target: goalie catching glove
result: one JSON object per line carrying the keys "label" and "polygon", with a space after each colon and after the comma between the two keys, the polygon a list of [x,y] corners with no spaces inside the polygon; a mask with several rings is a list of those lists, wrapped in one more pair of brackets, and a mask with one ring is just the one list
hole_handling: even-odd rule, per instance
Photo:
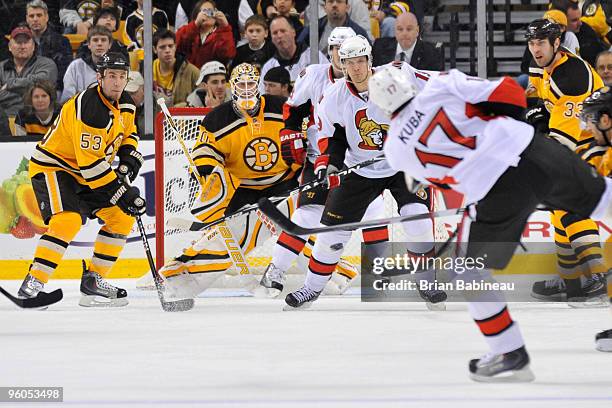
{"label": "goalie catching glove", "polygon": [[122,146],[118,151],[117,155],[119,159],[119,165],[117,169],[117,172],[122,179],[129,178],[130,182],[133,182],[135,180],[144,161],[142,154],[136,150],[133,146]]}
{"label": "goalie catching glove", "polygon": [[284,161],[289,165],[294,164],[303,165],[306,155],[306,148],[305,137],[303,133],[295,130],[284,128],[279,133],[281,145],[281,154]]}
{"label": "goalie catching glove", "polygon": [[317,157],[314,164],[314,171],[315,175],[319,181],[325,180],[329,190],[339,186],[341,182],[340,176],[337,174],[339,170],[337,167],[329,163],[329,155],[324,154]]}

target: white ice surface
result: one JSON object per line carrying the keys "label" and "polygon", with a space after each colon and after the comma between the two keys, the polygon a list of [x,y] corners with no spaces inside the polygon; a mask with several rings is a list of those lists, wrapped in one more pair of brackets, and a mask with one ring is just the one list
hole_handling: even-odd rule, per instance
{"label": "white ice surface", "polygon": [[[537,381],[530,384],[480,384],[472,382],[467,375],[467,361],[487,351],[484,342],[463,304],[449,304],[447,312],[430,312],[418,303],[361,303],[357,296],[322,298],[309,310],[301,312],[282,312],[282,301],[242,297],[198,299],[193,311],[175,314],[161,312],[155,293],[130,290],[135,281],[115,281],[130,292],[130,306],[118,309],[86,309],[78,306],[78,281],[55,280],[46,289],[62,287],[66,296],[63,301],[44,312],[18,310],[5,299],[0,299],[0,386],[64,386],[64,403],[57,406],[102,407],[150,406],[155,407],[404,407],[612,407],[612,354],[594,351],[594,333],[612,327],[611,312],[606,309],[572,310],[564,304],[511,304],[511,314],[521,324]],[[20,282],[4,280],[1,285],[15,293]]]}

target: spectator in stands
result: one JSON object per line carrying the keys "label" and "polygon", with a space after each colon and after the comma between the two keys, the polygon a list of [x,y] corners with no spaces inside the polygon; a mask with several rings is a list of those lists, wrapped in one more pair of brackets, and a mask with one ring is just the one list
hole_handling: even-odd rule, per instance
{"label": "spectator in stands", "polygon": [[196,83],[197,87],[187,98],[187,105],[191,107],[205,107],[214,108],[222,103],[231,99],[231,94],[227,86],[227,71],[224,65],[217,61],[210,61],[202,66],[199,77]]}
{"label": "spectator in stands", "polygon": [[36,80],[24,95],[24,106],[18,113],[15,119],[15,136],[37,136],[42,138],[59,114],[60,108],[56,102],[57,96],[54,84],[45,80]]}
{"label": "spectator in stands", "polygon": [[371,12],[371,16],[377,20],[379,24],[380,38],[393,38],[395,34],[395,25],[397,16],[403,13],[412,12],[417,18],[419,25],[422,23],[422,16],[418,16],[414,11],[414,7],[413,2],[409,0],[403,1],[395,1],[391,2],[387,1],[383,1],[380,8],[378,10]]}
{"label": "spectator in stands", "polygon": [[[116,8],[108,8],[104,7],[98,9],[93,19],[94,23],[93,27],[98,27],[98,26],[106,28],[112,35],[119,28],[119,22],[117,19],[120,11]],[[112,38],[110,51],[120,53],[124,56],[125,59],[129,61],[129,53],[127,47],[120,41]],[[77,56],[82,58],[90,54],[90,51],[86,40],[79,47],[77,51]]]}
{"label": "spectator in stands", "polygon": [[602,52],[597,56],[596,63],[596,69],[599,75],[600,75],[606,86],[612,86],[612,51],[607,50]]}
{"label": "spectator in stands", "polygon": [[299,14],[295,8],[295,0],[273,0],[273,5],[268,6],[266,9],[266,14],[267,18],[271,20],[273,18],[280,15],[286,17],[296,32],[296,35],[300,35],[304,27],[301,21],[300,22]]}
{"label": "spectator in stands", "polygon": [[56,84],[56,89],[61,92],[63,88],[63,77],[70,62],[72,62],[72,52],[70,44],[67,38],[53,30],[49,25],[49,17],[47,5],[43,0],[32,0],[27,4],[26,11],[26,22],[32,32],[34,40],[36,44],[36,54],[42,56],[52,59],[56,65],[58,72],[58,76]]}
{"label": "spectator in stands", "polygon": [[65,28],[64,33],[74,33],[82,35],[87,35],[89,29],[95,25],[93,19],[99,8],[116,7],[119,9],[119,15],[122,15],[123,10],[129,11],[131,0],[89,0],[85,1],[79,0],[65,0],[60,10],[59,15],[60,21]]}
{"label": "spectator in stands", "polygon": [[572,0],[552,0],[551,5],[552,9],[561,10],[566,14],[567,20],[567,30],[576,34],[580,45],[580,56],[594,67],[596,57],[599,53],[610,48],[601,39],[593,29],[588,24],[581,21],[581,10],[577,2]]}
{"label": "spectator in stands", "polygon": [[[368,7],[363,0],[348,0],[349,9],[348,14],[352,21],[357,24],[366,31],[368,35],[365,37],[372,41],[373,39],[370,18]],[[318,13],[319,17],[326,15],[325,6],[325,0],[319,0],[319,11]],[[309,5],[304,13],[305,26],[308,27],[309,23],[308,17],[310,14],[310,7]]]}
{"label": "spectator in stands", "polygon": [[[286,17],[282,16],[278,16],[273,18],[270,24],[270,30],[273,43],[276,49],[274,56],[264,64],[261,73],[261,77],[264,77],[268,70],[274,67],[279,66],[284,67],[289,73],[293,84],[297,78],[298,74],[310,64],[310,51],[306,44],[301,43],[297,45],[295,31]],[[319,51],[319,62],[322,63],[328,61],[324,54]],[[260,83],[260,92],[264,93],[265,89],[262,80]]]}
{"label": "spectator in stands", "polygon": [[198,78],[201,71],[185,59],[181,53],[177,52],[176,37],[172,31],[164,29],[160,29],[153,35],[153,49],[157,57],[153,64],[153,82],[155,99],[162,97],[166,100],[167,106],[185,106],[188,95],[195,89]]}
{"label": "spectator in stands", "polygon": [[75,94],[84,90],[93,83],[97,82],[96,73],[97,71],[96,66],[98,62],[104,54],[111,50],[112,35],[110,31],[102,26],[97,26],[89,30],[87,41],[88,53],[84,53],[70,64],[63,79],[64,83],[64,89],[60,101],[62,104]]}
{"label": "spectator in stands", "polygon": [[[144,17],[143,14],[143,6],[144,0],[137,0],[137,9],[127,16],[125,24],[125,36],[130,40],[129,50],[135,50],[142,49],[144,45],[143,32]],[[152,15],[152,20],[153,28],[155,31],[161,28],[169,29],[168,15],[163,11],[153,6]]]}
{"label": "spectator in stands", "polygon": [[141,74],[137,71],[130,71],[128,75],[128,82],[124,90],[129,93],[136,107],[136,122],[138,134],[142,138],[144,135],[144,80]]}
{"label": "spectator in stands", "polygon": [[201,0],[196,4],[192,14],[192,21],[178,30],[176,36],[176,40],[177,50],[186,56],[189,61],[199,69],[205,62],[216,60],[226,64],[236,55],[236,49],[232,33],[232,29],[223,13],[216,9],[215,3],[211,0]]}
{"label": "spectator in stands", "polygon": [[252,64],[261,70],[262,66],[274,55],[275,48],[272,42],[269,38],[269,32],[267,23],[264,17],[260,15],[252,15],[245,21],[245,36],[248,42],[242,45],[237,48],[236,56],[232,62],[232,68],[244,62]]}
{"label": "spectator in stands", "polygon": [[[319,50],[326,55],[328,47],[328,38],[334,28],[342,26],[352,28],[356,34],[361,35],[367,38],[368,34],[363,28],[356,23],[352,21],[348,15],[350,8],[348,4],[348,0],[325,0],[325,9],[326,15],[320,18],[318,22]],[[298,37],[297,42],[302,43],[309,44],[310,27],[306,27]]]}
{"label": "spectator in stands", "polygon": [[55,83],[57,79],[57,68],[52,59],[35,55],[35,44],[31,30],[26,26],[19,26],[11,31],[9,46],[9,50],[11,57],[0,62],[0,108],[6,111],[7,115],[11,116],[15,116],[23,106],[23,95],[28,88],[36,79],[45,79]]}
{"label": "spectator in stands", "polygon": [[265,75],[263,79],[265,90],[265,94],[270,95],[283,97],[288,98],[292,90],[290,77],[288,71],[282,67],[274,67],[268,71]]}
{"label": "spectator in stands", "polygon": [[378,66],[388,63],[394,60],[407,62],[414,67],[418,69],[440,71],[444,70],[444,57],[442,52],[440,46],[424,41],[419,36],[420,30],[417,18],[412,12],[406,12],[398,15],[395,25],[395,38],[380,38],[375,41],[372,52],[373,58],[373,65]]}
{"label": "spectator in stands", "polygon": [[0,137],[4,137],[13,136],[10,126],[9,121],[7,114],[3,111],[0,110]]}

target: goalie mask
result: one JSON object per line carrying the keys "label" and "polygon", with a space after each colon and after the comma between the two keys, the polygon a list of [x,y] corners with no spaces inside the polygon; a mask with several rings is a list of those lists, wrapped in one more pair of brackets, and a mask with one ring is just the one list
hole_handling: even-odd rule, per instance
{"label": "goalie mask", "polygon": [[254,114],[258,109],[260,102],[259,86],[260,76],[259,71],[253,65],[246,63],[242,63],[235,67],[231,74],[230,81],[230,85],[234,107],[238,109],[238,111],[245,111],[250,115]]}

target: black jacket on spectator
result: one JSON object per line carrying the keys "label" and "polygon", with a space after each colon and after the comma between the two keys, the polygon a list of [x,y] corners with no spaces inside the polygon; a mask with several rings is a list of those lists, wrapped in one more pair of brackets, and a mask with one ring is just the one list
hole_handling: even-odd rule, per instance
{"label": "black jacket on spectator", "polygon": [[[357,35],[361,35],[370,41],[366,30],[356,23],[347,15],[347,20],[343,26],[352,28]],[[310,44],[309,31],[310,27],[305,27],[299,36],[297,36],[296,43],[302,43],[308,45]],[[319,18],[318,25],[319,38],[321,38],[327,24],[328,24],[328,20],[327,16]]]}
{"label": "black jacket on spectator", "polygon": [[255,51],[251,50],[248,43],[240,46],[237,49],[236,57],[233,60],[231,66],[235,67],[241,63],[247,62],[258,66],[260,70],[263,66],[274,54],[276,50],[273,44],[270,39],[267,39],[261,49]]}
{"label": "black jacket on spectator", "polygon": [[58,71],[58,78],[56,86],[56,89],[61,91],[63,88],[63,78],[68,66],[73,59],[71,46],[67,38],[53,30],[52,26],[48,26],[44,33],[43,33],[37,46],[37,54],[52,59],[56,64]]}
{"label": "black jacket on spectator", "polygon": [[599,53],[609,48],[591,27],[587,23],[582,22],[580,30],[576,35],[578,39],[580,47],[580,56],[592,66],[595,68],[596,58]]}
{"label": "black jacket on spectator", "polygon": [[12,131],[11,133],[8,117],[6,113],[4,110],[0,110],[0,137],[5,137],[12,136]]}
{"label": "black jacket on spectator", "polygon": [[[444,71],[444,57],[441,47],[425,41],[418,38],[410,61],[410,65],[417,69],[440,71]],[[396,55],[397,47],[397,40],[393,37],[379,38],[374,42],[372,53],[373,57],[373,65],[378,66],[386,64],[394,60]]]}

